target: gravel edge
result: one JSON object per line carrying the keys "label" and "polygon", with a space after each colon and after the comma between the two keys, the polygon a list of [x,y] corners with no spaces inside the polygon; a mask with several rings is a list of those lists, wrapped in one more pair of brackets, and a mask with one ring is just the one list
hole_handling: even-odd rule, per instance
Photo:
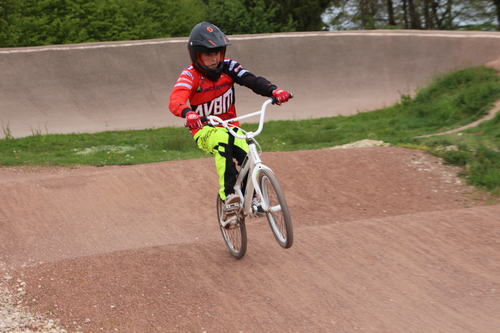
{"label": "gravel edge", "polygon": [[[14,279],[7,271],[7,267],[5,263],[0,261],[0,332],[5,333],[67,333],[69,332],[59,326],[59,320],[49,319],[44,318],[42,315],[29,313],[20,297],[25,295],[26,283],[20,279],[12,280]],[[12,286],[15,291],[9,290],[8,285]]]}

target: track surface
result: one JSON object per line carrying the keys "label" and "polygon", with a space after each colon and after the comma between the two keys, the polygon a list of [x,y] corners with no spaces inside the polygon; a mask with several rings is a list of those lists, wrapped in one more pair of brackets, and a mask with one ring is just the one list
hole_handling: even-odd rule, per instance
{"label": "track surface", "polygon": [[[249,245],[247,256],[238,261],[229,256],[217,227],[214,204],[217,187],[212,159],[120,167],[40,168],[0,168],[0,259],[9,266],[10,287],[15,289],[17,277],[28,283],[22,300],[31,311],[62,320],[60,325],[73,332],[79,325],[85,332],[494,332],[500,331],[500,204],[487,204],[480,193],[461,183],[456,168],[440,164],[438,159],[420,151],[387,147],[264,153],[263,160],[274,169],[285,191],[294,222],[295,242],[291,249],[283,250],[276,243],[264,219],[248,220]],[[460,62],[488,63],[496,59],[477,54],[464,61],[459,57],[465,53],[464,38],[452,35],[432,45],[442,49],[425,48],[397,73],[413,86],[422,83],[413,76],[415,67],[441,68],[441,58],[417,60],[426,53],[435,53],[456,61],[447,67],[460,67]],[[407,35],[396,43],[393,36],[372,36],[385,45],[386,53],[359,54],[367,42],[363,34],[353,34],[350,44],[351,51],[334,61],[348,64],[348,54],[356,54],[360,68],[370,63],[390,65],[408,63],[408,57],[398,47],[400,41],[412,39]],[[374,89],[373,97],[388,81],[374,66],[375,74],[359,72],[359,81],[344,75],[344,92]],[[309,105],[301,115],[317,116],[309,82],[292,83],[307,96]],[[100,49],[82,49],[77,52],[106,51],[115,58],[117,47],[106,48],[104,43]],[[292,48],[311,39],[298,37],[289,44]],[[7,55],[25,57],[26,48]],[[433,37],[418,34],[415,39],[430,41]],[[154,111],[141,113],[143,118],[154,118]],[[39,99],[42,106],[44,99],[36,94],[28,96],[30,100]],[[307,80],[307,73],[297,69],[297,75]],[[293,105],[294,101],[280,108],[280,113]],[[332,85],[342,85],[332,74]],[[315,72],[317,82],[325,79]],[[135,86],[124,86],[132,93]]]}

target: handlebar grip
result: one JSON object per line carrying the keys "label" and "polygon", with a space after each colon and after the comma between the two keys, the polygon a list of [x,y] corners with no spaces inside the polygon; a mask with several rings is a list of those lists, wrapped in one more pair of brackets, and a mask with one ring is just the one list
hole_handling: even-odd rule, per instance
{"label": "handlebar grip", "polygon": [[[276,104],[278,102],[276,98],[275,97],[271,97],[272,101],[272,104]],[[289,93],[289,99],[292,99],[294,96],[292,93]]]}

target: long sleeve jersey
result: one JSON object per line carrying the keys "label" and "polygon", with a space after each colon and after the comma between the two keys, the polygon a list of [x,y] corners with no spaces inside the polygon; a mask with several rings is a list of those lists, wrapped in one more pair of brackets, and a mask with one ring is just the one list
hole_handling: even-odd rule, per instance
{"label": "long sleeve jersey", "polygon": [[[234,83],[250,88],[254,92],[263,96],[272,97],[272,91],[278,88],[263,77],[258,77],[242,67],[239,63],[231,59],[225,58],[223,63],[222,74],[216,82],[207,79],[191,65],[184,70],[179,77],[170,96],[169,110],[178,117],[185,117],[186,113],[192,110],[198,113],[201,117],[211,115],[216,115],[224,120],[236,118]],[[198,130],[195,129],[190,132],[194,136]],[[240,125],[236,122],[236,126]]]}

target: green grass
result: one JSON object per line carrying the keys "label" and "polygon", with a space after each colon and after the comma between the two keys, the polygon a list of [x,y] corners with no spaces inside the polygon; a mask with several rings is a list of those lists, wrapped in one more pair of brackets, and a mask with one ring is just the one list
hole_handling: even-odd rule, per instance
{"label": "green grass", "polygon": [[479,126],[462,131],[460,134],[452,134],[421,139],[421,144],[429,148],[429,151],[435,155],[439,156],[451,164],[460,165],[463,169],[460,175],[467,179],[469,183],[486,190],[500,197],[500,112],[493,119],[482,123]]}
{"label": "green grass", "polygon": [[[500,78],[493,68],[481,66],[457,71],[438,77],[426,87],[419,89],[414,97],[403,95],[399,103],[387,108],[353,115],[295,121],[270,121],[266,123],[265,129],[258,139],[264,151],[286,151],[318,149],[344,144],[364,139],[381,140],[389,144],[423,149],[441,157],[450,163],[463,166],[462,176],[470,183],[500,196],[500,115],[472,129],[465,131],[463,135],[452,134],[418,139],[414,136],[443,132],[468,124],[484,116],[500,96]],[[0,164],[5,166],[28,165],[66,165],[85,164],[89,165],[136,164],[207,157],[206,153],[198,149],[185,128],[165,128],[134,131],[104,132],[92,134],[47,135],[35,134],[29,137],[14,139],[4,127],[4,139],[0,140]],[[245,124],[247,130],[256,130],[256,124]]]}
{"label": "green grass", "polygon": [[38,134],[19,139],[7,138],[0,140],[0,164],[7,166],[30,165],[52,166],[57,165],[68,166],[77,164],[102,166],[107,165],[123,165],[138,164],[185,159],[199,158],[207,155],[195,147],[194,142],[188,132],[183,128],[162,128],[133,131],[109,131],[92,134],[50,134],[44,135]]}

